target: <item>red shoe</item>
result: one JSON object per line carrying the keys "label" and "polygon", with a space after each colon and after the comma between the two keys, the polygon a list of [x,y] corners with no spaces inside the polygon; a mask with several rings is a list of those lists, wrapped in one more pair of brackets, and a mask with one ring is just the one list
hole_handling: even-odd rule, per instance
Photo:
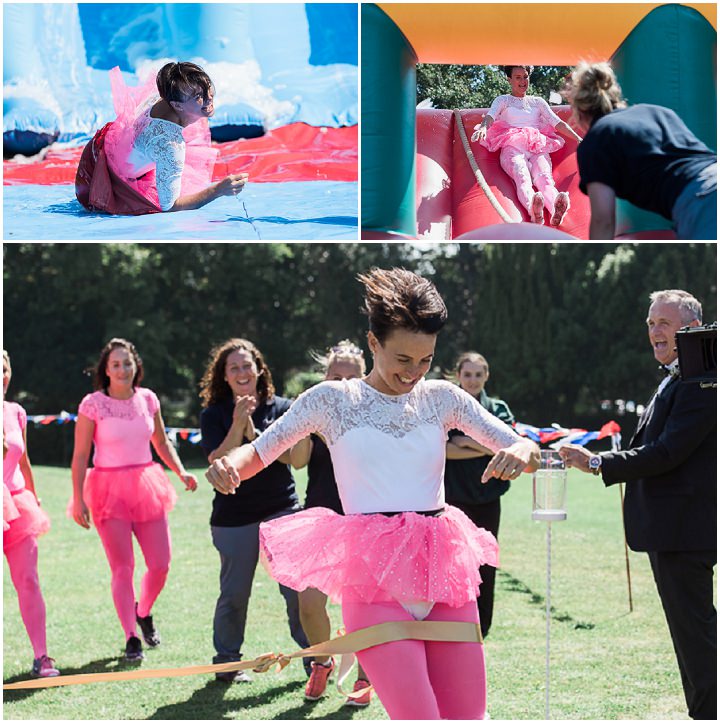
{"label": "red shoe", "polygon": [[311,701],[319,700],[325,692],[329,678],[335,667],[334,661],[331,657],[329,664],[320,664],[314,661],[311,662],[311,674],[306,685],[305,692],[305,699]]}
{"label": "red shoe", "polygon": [[372,695],[372,689],[368,680],[360,678],[354,683],[353,692],[362,690],[366,691],[359,697],[348,697],[345,703],[346,706],[351,707],[357,707],[362,708],[366,707],[370,704]]}

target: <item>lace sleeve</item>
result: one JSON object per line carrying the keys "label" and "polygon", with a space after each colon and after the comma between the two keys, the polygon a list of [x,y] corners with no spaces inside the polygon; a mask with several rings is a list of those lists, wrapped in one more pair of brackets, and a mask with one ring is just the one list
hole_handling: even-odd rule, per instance
{"label": "lace sleeve", "polygon": [[263,432],[252,444],[265,466],[271,463],[285,451],[312,432],[318,432],[323,433],[326,426],[331,404],[338,402],[335,398],[339,391],[330,384],[322,383],[301,394],[286,412]]}
{"label": "lace sleeve", "polygon": [[156,163],[156,183],[160,205],[162,211],[169,211],[180,196],[181,186],[181,181],[185,160],[185,143],[182,136],[182,129],[169,122],[151,121],[143,133],[146,134],[145,153]]}
{"label": "lace sleeve", "polygon": [[446,432],[454,428],[460,430],[481,444],[494,452],[509,446],[522,439],[505,423],[490,413],[472,396],[450,382],[439,382],[442,386],[444,399],[447,398],[447,408],[443,416]]}
{"label": "lace sleeve", "polygon": [[496,97],[493,101],[488,111],[488,115],[492,117],[494,121],[498,120],[498,116],[501,114],[505,107],[506,103],[504,96],[501,95]]}
{"label": "lace sleeve", "polygon": [[95,402],[94,394],[88,394],[82,399],[78,409],[78,414],[82,414],[92,421],[96,423],[98,415],[97,408]]}
{"label": "lace sleeve", "polygon": [[541,119],[554,127],[561,122],[561,118],[554,112],[546,101],[542,98],[537,98],[537,103],[539,110]]}

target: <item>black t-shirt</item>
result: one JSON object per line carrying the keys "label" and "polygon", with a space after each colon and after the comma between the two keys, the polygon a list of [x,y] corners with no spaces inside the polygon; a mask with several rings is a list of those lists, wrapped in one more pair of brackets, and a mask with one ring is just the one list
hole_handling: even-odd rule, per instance
{"label": "black t-shirt", "polygon": [[[510,485],[509,481],[492,478],[484,485],[480,481],[492,457],[487,455],[463,459],[446,459],[445,468],[445,494],[446,502],[450,504],[486,504],[494,501],[508,491]],[[484,408],[499,419],[510,425],[514,423],[514,416],[508,406],[503,400],[489,397],[483,389],[477,399]],[[448,438],[465,434],[459,430],[449,430]]]}
{"label": "black t-shirt", "polygon": [[625,109],[617,109],[599,119],[592,125],[577,151],[581,192],[587,193],[587,184],[594,182],[602,183],[612,188],[618,197],[629,201],[640,208],[657,213],[670,220],[675,202],[688,183],[696,178],[700,171],[717,160],[716,155],[691,132],[675,112],[670,109],[650,104],[638,104]]}
{"label": "black t-shirt", "polygon": [[334,474],[334,470],[329,450],[321,438],[312,434],[312,450],[308,466],[308,483],[305,504],[305,508],[320,507],[330,508],[339,514],[344,514]]}
{"label": "black t-shirt", "polygon": [[[210,525],[221,527],[234,527],[259,522],[282,510],[299,508],[299,502],[295,488],[295,483],[289,466],[276,461],[251,478],[242,482],[234,495],[224,495],[215,491]],[[200,423],[202,437],[201,445],[207,456],[218,447],[224,440],[232,424],[234,400],[231,398],[208,407],[201,412]],[[291,403],[288,399],[276,396],[272,400],[258,405],[252,416],[255,427],[260,433],[287,411]]]}

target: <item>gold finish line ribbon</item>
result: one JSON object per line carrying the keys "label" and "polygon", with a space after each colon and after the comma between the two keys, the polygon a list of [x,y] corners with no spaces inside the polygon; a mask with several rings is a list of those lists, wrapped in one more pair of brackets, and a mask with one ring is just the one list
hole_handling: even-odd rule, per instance
{"label": "gold finish line ribbon", "polygon": [[34,679],[3,685],[3,690],[35,689],[102,682],[114,682],[143,679],[177,677],[192,675],[251,670],[259,673],[266,672],[274,666],[277,672],[283,669],[295,658],[331,655],[347,655],[377,645],[411,639],[427,641],[483,643],[479,625],[467,622],[424,621],[395,621],[380,624],[358,630],[287,655],[283,654],[267,653],[252,660],[177,668],[167,668],[70,675],[51,678]]}

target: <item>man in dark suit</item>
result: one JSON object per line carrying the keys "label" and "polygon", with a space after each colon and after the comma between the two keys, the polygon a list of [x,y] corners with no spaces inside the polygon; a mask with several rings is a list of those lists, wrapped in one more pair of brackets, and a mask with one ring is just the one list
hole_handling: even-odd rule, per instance
{"label": "man in dark suit", "polygon": [[716,390],[700,388],[699,383],[683,383],[679,378],[675,333],[683,326],[699,326],[702,321],[701,305],[691,294],[679,290],[653,292],[647,320],[649,338],[656,359],[667,372],[640,419],[627,450],[596,455],[580,447],[565,446],[559,451],[568,465],[601,476],[606,486],[622,481],[628,482],[624,510],[625,532],[630,549],[647,552],[672,638],[690,717],[703,720],[717,720],[717,672],[716,611],[713,604],[713,572],[717,555],[716,509],[717,503]]}

